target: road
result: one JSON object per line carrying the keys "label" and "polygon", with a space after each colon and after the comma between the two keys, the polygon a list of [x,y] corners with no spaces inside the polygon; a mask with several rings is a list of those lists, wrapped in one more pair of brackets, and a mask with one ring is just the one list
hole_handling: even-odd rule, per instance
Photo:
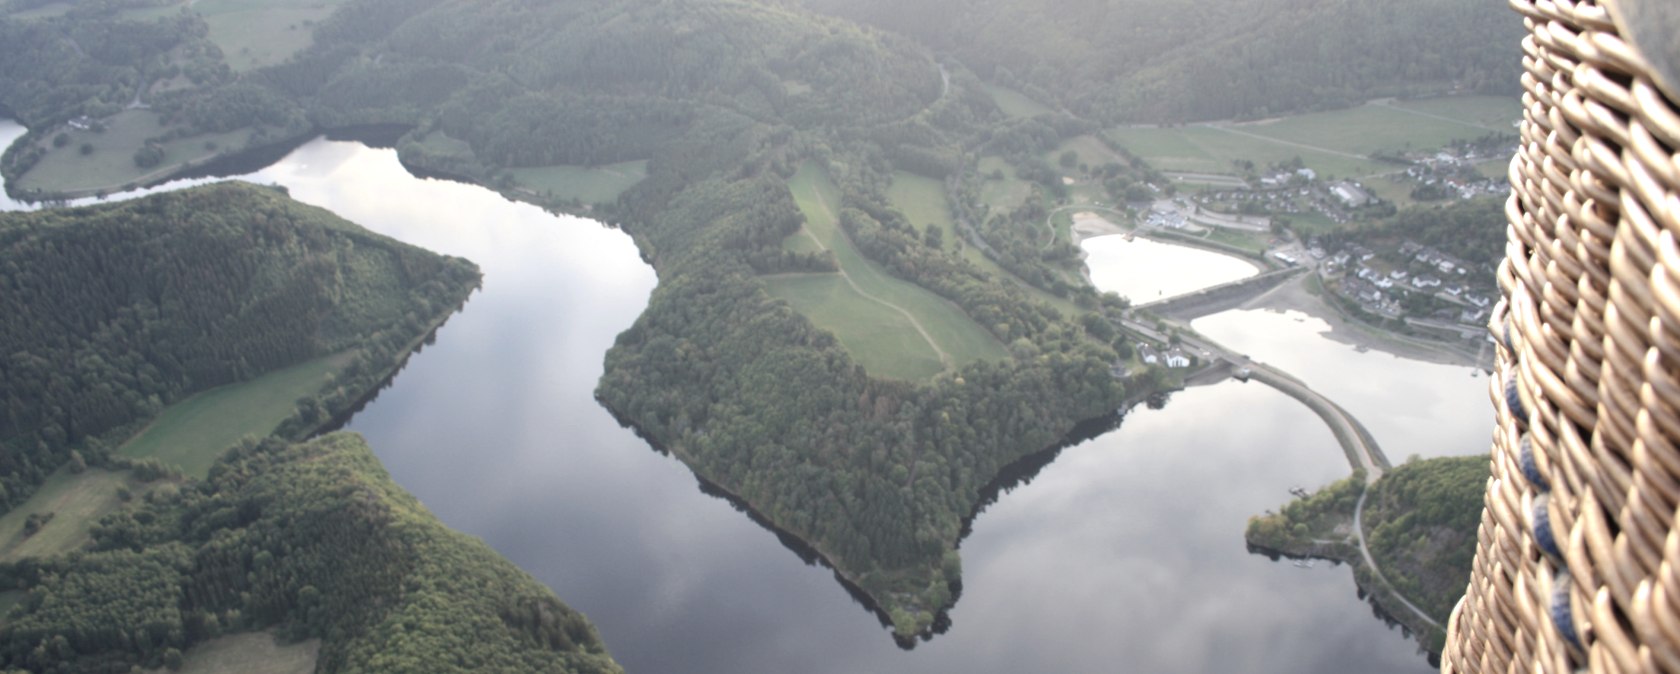
{"label": "road", "polygon": [[1371,570],[1379,582],[1388,588],[1391,595],[1421,619],[1430,625],[1438,629],[1445,630],[1445,627],[1431,617],[1420,608],[1407,599],[1384,577],[1369,550],[1366,540],[1362,523],[1362,511],[1369,492],[1368,488],[1363,491],[1357,503],[1354,515],[1354,528],[1361,554],[1365,563]]}

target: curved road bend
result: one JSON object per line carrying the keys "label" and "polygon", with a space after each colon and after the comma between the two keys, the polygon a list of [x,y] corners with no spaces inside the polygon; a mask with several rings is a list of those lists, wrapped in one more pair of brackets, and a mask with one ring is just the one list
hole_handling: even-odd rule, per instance
{"label": "curved road bend", "polygon": [[1368,548],[1362,523],[1362,510],[1369,492],[1368,488],[1363,490],[1357,503],[1354,515],[1354,529],[1356,533],[1360,551],[1366,564],[1377,578],[1389,591],[1391,595],[1421,619],[1437,629],[1446,629],[1421,609],[1403,596],[1384,576],[1375,561]]}

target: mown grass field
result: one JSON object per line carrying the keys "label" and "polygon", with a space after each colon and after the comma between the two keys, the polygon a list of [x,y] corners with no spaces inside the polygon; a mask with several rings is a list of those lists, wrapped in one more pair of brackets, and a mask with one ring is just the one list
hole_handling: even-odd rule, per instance
{"label": "mown grass field", "polygon": [[1315,170],[1322,176],[1353,177],[1370,175],[1393,169],[1390,165],[1366,159],[1295,146],[1257,134],[1253,127],[1228,128],[1197,125],[1165,128],[1153,127],[1127,127],[1109,131],[1109,136],[1159,170],[1219,174],[1232,174],[1236,160],[1251,160],[1259,167],[1300,157],[1306,166]]}
{"label": "mown grass field", "polygon": [[293,412],[297,399],[319,390],[328,374],[348,363],[349,353],[317,359],[266,374],[258,378],[205,391],[174,404],[163,410],[149,426],[119,448],[120,454],[138,458],[155,458],[179,468],[188,475],[202,478],[225,450],[247,435],[265,436]]}
{"label": "mown grass field", "polygon": [[1253,123],[1117,128],[1106,132],[1112,138],[1163,171],[1232,173],[1235,160],[1249,160],[1261,166],[1298,156],[1322,176],[1345,178],[1363,177],[1393,171],[1395,166],[1366,158],[1375,151],[1433,150],[1454,141],[1478,138],[1489,133],[1514,133],[1510,123],[1520,116],[1520,103],[1514,99],[1484,96],[1467,96],[1370,104],[1348,109],[1306,114]]}
{"label": "mown grass field", "polygon": [[[256,632],[224,636],[195,645],[184,653],[182,667],[171,674],[309,674],[315,670],[321,644],[319,639],[283,645],[276,642],[275,635],[269,632]],[[163,674],[172,670],[148,670],[153,674]]]}
{"label": "mown grass field", "polygon": [[834,333],[843,345],[873,374],[904,379],[930,378],[944,369],[938,355],[905,317],[859,295],[837,274],[791,274],[764,277],[771,294],[788,302],[818,325]]}
{"label": "mown grass field", "polygon": [[[952,365],[958,366],[980,359],[1003,359],[1009,355],[1003,345],[952,303],[923,288],[893,276],[862,255],[840,229],[835,208],[839,202],[839,191],[824,171],[813,162],[804,163],[788,185],[806,221],[804,230],[834,253],[841,268],[867,296],[859,294],[837,276],[833,278],[847,291],[815,292],[805,275],[779,275],[765,278],[773,293],[786,299],[819,326],[834,332],[843,344],[864,367],[876,375],[901,378],[925,377],[932,373],[905,367],[900,356],[882,345],[903,343],[893,336],[861,342],[847,322],[864,321],[885,328],[904,316],[895,307],[915,317],[934,344],[948,355]],[[922,338],[912,325],[906,322],[904,339]]]}
{"label": "mown grass field", "polygon": [[[243,147],[249,136],[248,130],[181,138],[164,144],[164,159],[158,166],[140,169],[133,161],[134,154],[144,146],[146,139],[161,135],[165,130],[154,112],[136,109],[123,111],[105,121],[106,130],[102,133],[64,129],[70,141],[62,147],[52,147],[52,135],[40,142],[49,150],[31,170],[19,178],[18,185],[22,189],[39,188],[70,192],[118,191],[128,186],[161,177],[184,163],[203,160],[225,149]],[[92,152],[85,155],[79,150],[84,143],[92,147]]]}
{"label": "mown grass field", "polygon": [[[131,479],[126,471],[113,472],[99,468],[90,468],[76,475],[66,467],[54,472],[29,499],[0,517],[0,563],[13,562],[23,558],[52,556],[72,551],[90,542],[90,526],[99,519],[121,508],[124,504],[118,496],[118,489],[127,486],[137,497],[148,487]],[[35,534],[25,538],[23,532],[26,520],[31,513],[50,513],[54,516]]]}
{"label": "mown grass field", "polygon": [[646,160],[640,160],[595,167],[564,165],[512,169],[511,171],[519,185],[536,193],[562,199],[577,199],[585,203],[596,204],[613,202],[624,192],[646,177]]}
{"label": "mown grass field", "polygon": [[[1470,140],[1492,133],[1514,133],[1508,122],[1521,115],[1517,101],[1490,97],[1477,97],[1452,103],[1425,104],[1425,109],[1382,104],[1370,104],[1354,108],[1293,116],[1270,122],[1250,124],[1233,127],[1271,138],[1321,147],[1331,150],[1360,154],[1382,151],[1422,150],[1442,147],[1456,140]],[[1498,114],[1502,109],[1511,113],[1504,126],[1485,126],[1479,121]]]}
{"label": "mown grass field", "polygon": [[1513,123],[1521,118],[1522,110],[1520,100],[1513,98],[1490,96],[1452,96],[1423,99],[1399,100],[1392,102],[1393,107],[1420,113],[1437,115],[1507,133],[1516,133]]}
{"label": "mown grass field", "polygon": [[1050,108],[1038,102],[1015,90],[998,85],[988,83],[982,85],[984,89],[991,97],[1000,110],[1007,115],[1014,117],[1028,117],[1053,112]]}

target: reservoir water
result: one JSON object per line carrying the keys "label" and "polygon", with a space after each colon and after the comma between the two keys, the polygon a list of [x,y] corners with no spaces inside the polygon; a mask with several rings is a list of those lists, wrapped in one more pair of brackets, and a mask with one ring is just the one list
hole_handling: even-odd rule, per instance
{"label": "reservoir water", "polygon": [[1121,235],[1106,235],[1085,239],[1080,243],[1093,285],[1105,292],[1112,291],[1132,300],[1133,304],[1143,304],[1256,275],[1260,270],[1255,264],[1240,258],[1212,253],[1200,249],[1163,243],[1141,237],[1130,240]]}
{"label": "reservoir water", "polygon": [[[477,187],[412,177],[398,165],[393,151],[316,139],[246,180],[285,185],[294,196],[398,239],[476,261],[485,271],[484,287],[349,425],[367,436],[390,473],[449,525],[483,539],[588,615],[628,672],[692,672],[1417,672],[1433,671],[1411,641],[1372,615],[1344,566],[1300,568],[1247,553],[1242,536],[1247,517],[1281,505],[1292,486],[1314,487],[1346,475],[1348,468],[1328,429],[1307,409],[1273,389],[1233,382],[1176,393],[1162,409],[1137,408],[1115,430],[1070,447],[979,515],[962,547],[965,583],[948,632],[905,652],[824,568],[810,565],[726,501],[704,494],[690,472],[619,425],[591,396],[608,346],[639,314],[657,280],[625,234],[589,220],[548,214]],[[1423,405],[1428,392],[1408,388],[1394,394],[1397,403]],[[1237,317],[1240,330],[1268,330],[1266,320]],[[1465,387],[1483,382],[1455,374]]]}

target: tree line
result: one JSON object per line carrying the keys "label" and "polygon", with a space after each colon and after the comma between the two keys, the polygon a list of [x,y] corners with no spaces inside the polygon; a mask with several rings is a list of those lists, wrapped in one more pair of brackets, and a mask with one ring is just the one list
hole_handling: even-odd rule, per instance
{"label": "tree line", "polygon": [[619,671],[589,621],[556,599],[550,590],[476,539],[448,529],[390,479],[360,436],[340,432],[295,445],[277,439],[247,440],[217,463],[206,481],[152,491],[138,507],[105,517],[94,529],[91,550],[62,557],[0,565],[0,581],[28,592],[0,629],[0,668],[80,673],[131,671],[130,667],[179,667],[183,650],[223,634],[272,628],[288,640],[322,639],[317,671],[558,672],[607,674]]}
{"label": "tree line", "polygon": [[[237,182],[165,193],[131,201],[76,209],[0,214],[0,376],[0,512],[23,502],[42,480],[77,452],[93,461],[170,404],[191,394],[328,354],[353,352],[352,362],[319,401],[300,406],[300,415],[315,417],[346,407],[370,389],[428,327],[459,305],[478,282],[477,268],[465,260],[443,257],[355,227],[322,210],[297,204],[275,190]],[[326,419],[295,421],[296,430],[312,429]]]}

